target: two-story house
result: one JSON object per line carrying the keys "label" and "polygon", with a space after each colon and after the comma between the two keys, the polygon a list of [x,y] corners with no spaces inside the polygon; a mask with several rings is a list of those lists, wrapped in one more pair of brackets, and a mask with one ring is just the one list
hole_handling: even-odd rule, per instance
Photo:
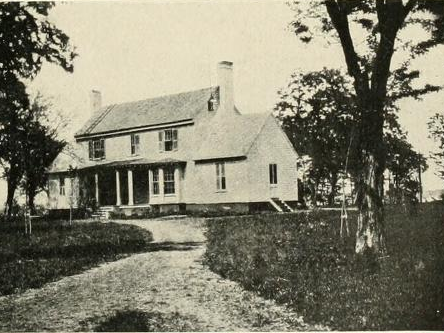
{"label": "two-story house", "polygon": [[101,107],[100,93],[93,90],[91,103],[95,113],[75,136],[75,146],[69,153],[63,152],[57,157],[49,171],[49,208],[55,210],[77,208],[93,201],[99,206],[130,213],[147,209],[156,209],[162,211],[207,210],[216,209],[242,211],[249,211],[267,207],[278,210],[288,210],[298,200],[297,185],[297,155],[290,142],[271,114],[241,114],[234,104],[233,81],[233,67],[231,62],[219,62],[218,67],[218,85],[214,87],[127,103],[117,104]]}

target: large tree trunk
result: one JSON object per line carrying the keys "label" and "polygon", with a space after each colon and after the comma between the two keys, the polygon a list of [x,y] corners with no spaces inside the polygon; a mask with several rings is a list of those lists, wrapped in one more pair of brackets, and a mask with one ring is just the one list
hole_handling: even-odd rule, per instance
{"label": "large tree trunk", "polygon": [[363,167],[360,186],[358,198],[358,205],[359,211],[357,228],[355,253],[363,253],[368,249],[378,253],[385,252],[384,227],[382,194],[383,192],[383,168],[378,161],[377,157],[371,153],[366,153],[363,157]]}
{"label": "large tree trunk", "polygon": [[31,189],[28,192],[28,204],[29,210],[31,215],[36,215],[35,201],[36,191],[35,191]]}
{"label": "large tree trunk", "polygon": [[12,180],[8,179],[7,184],[7,196],[5,210],[6,219],[9,221],[12,215],[14,203],[14,198],[15,192],[17,188],[18,183],[14,180]]}

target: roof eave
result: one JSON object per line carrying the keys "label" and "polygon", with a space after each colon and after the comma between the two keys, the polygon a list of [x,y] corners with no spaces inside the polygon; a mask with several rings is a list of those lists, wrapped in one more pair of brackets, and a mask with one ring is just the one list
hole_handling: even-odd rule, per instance
{"label": "roof eave", "polygon": [[194,119],[191,118],[178,121],[161,123],[158,124],[146,125],[135,127],[106,131],[91,133],[75,134],[74,137],[77,142],[99,137],[115,136],[122,135],[130,133],[139,132],[147,130],[166,128],[174,126],[183,126],[190,125],[194,124]]}

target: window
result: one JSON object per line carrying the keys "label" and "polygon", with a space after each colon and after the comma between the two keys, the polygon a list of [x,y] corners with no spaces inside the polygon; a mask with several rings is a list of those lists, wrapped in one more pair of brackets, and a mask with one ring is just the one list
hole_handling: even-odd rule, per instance
{"label": "window", "polygon": [[164,171],[164,194],[174,194],[175,192],[175,185],[174,172],[174,168],[165,168]]}
{"label": "window", "polygon": [[60,176],[59,179],[59,193],[61,196],[65,196],[65,178],[64,176]]}
{"label": "window", "polygon": [[159,132],[159,151],[170,151],[177,150],[178,148],[178,130],[176,129],[168,129]]}
{"label": "window", "polygon": [[216,166],[217,190],[226,190],[226,186],[225,167],[225,163],[216,163]]}
{"label": "window", "polygon": [[138,134],[131,134],[131,155],[138,155],[140,151],[139,149],[140,147],[139,142],[140,144],[140,139]]}
{"label": "window", "polygon": [[104,159],[105,157],[105,141],[102,137],[101,139],[90,140],[89,143],[89,159],[91,160],[100,159]]}
{"label": "window", "polygon": [[159,181],[159,171],[158,169],[154,169],[152,172],[152,177],[153,177],[152,181],[153,191],[153,195],[158,195],[160,194]]}
{"label": "window", "polygon": [[269,167],[269,174],[270,184],[274,185],[277,184],[277,164],[270,164]]}

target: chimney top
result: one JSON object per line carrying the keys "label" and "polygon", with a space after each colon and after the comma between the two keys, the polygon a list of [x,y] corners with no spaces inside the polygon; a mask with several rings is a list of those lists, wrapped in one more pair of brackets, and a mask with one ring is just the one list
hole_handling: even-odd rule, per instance
{"label": "chimney top", "polygon": [[219,65],[232,67],[233,66],[233,62],[227,61],[221,61],[220,60]]}
{"label": "chimney top", "polygon": [[100,109],[102,105],[102,103],[101,92],[97,90],[92,89],[90,92],[90,108],[92,113],[93,113]]}
{"label": "chimney top", "polygon": [[234,98],[233,75],[233,63],[229,61],[222,61],[218,63],[218,74],[219,96],[220,109],[219,113],[223,112],[225,115],[234,114]]}

